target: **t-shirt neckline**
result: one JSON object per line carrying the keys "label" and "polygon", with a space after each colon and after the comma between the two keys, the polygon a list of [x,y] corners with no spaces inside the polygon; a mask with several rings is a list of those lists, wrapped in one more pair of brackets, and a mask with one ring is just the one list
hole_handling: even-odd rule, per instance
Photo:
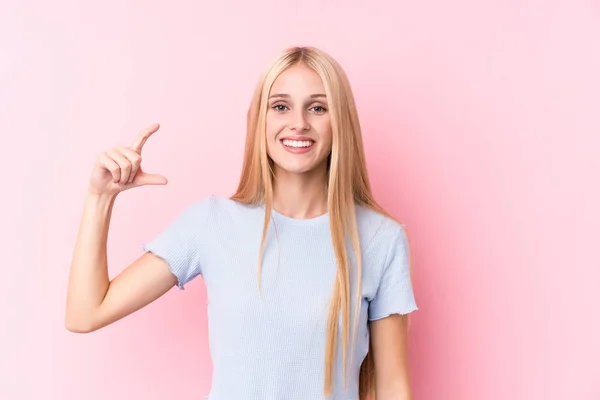
{"label": "t-shirt neckline", "polygon": [[[271,212],[272,218],[278,221],[288,224],[299,226],[307,226],[319,224],[327,222],[329,219],[329,212],[310,218],[296,218],[285,215],[279,212],[275,209],[271,207]],[[263,204],[263,210],[266,208]]]}

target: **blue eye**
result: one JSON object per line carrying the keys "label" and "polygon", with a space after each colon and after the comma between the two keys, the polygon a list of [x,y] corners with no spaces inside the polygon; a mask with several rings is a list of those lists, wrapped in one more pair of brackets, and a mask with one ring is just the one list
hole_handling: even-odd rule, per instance
{"label": "blue eye", "polygon": [[[318,114],[322,114],[328,111],[327,110],[324,106],[321,106],[317,105],[310,108],[314,113]],[[289,109],[287,106],[283,104],[274,104],[271,108],[278,112],[283,112]]]}

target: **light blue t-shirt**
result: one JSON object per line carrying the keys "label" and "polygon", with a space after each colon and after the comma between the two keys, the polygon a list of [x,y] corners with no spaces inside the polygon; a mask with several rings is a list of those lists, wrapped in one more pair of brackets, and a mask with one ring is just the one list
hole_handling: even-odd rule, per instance
{"label": "light blue t-shirt", "polygon": [[[328,310],[337,268],[329,227],[329,214],[310,219],[294,219],[274,211],[265,244],[260,293],[258,286],[257,264],[265,211],[264,205],[258,206],[245,205],[227,198],[208,197],[189,206],[151,242],[142,247],[166,260],[182,289],[186,283],[201,275],[206,286],[209,342],[214,375],[208,400],[325,400],[323,393],[325,344]],[[343,387],[341,314],[332,400],[357,400],[359,368],[369,348],[368,320],[380,319],[395,313],[406,314],[417,309],[409,272],[409,258],[407,237],[402,225],[360,205],[356,211],[363,258],[362,302],[353,363],[349,366],[347,393]],[[356,288],[353,284],[350,327],[352,332]],[[356,271],[351,268],[351,279]]]}

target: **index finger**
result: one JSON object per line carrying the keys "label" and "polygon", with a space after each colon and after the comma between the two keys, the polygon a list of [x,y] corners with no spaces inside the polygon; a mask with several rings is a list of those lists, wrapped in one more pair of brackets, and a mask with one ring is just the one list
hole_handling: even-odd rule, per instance
{"label": "index finger", "polygon": [[160,125],[158,124],[154,124],[141,131],[136,138],[131,146],[133,150],[139,153],[141,153],[142,148],[149,137],[155,132],[159,129]]}

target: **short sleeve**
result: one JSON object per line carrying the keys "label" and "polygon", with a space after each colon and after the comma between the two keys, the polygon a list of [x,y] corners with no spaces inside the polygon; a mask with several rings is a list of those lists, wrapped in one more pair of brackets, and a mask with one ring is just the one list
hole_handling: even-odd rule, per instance
{"label": "short sleeve", "polygon": [[384,318],[393,314],[407,314],[418,309],[415,299],[410,275],[410,255],[408,238],[404,227],[400,227],[390,246],[383,269],[379,285],[375,295],[370,302],[369,307],[369,320],[375,320]]}
{"label": "short sleeve", "polygon": [[177,277],[177,286],[183,290],[186,284],[202,273],[203,260],[202,255],[207,249],[207,232],[209,228],[208,201],[204,200],[194,203],[186,208],[161,232],[151,241],[142,245],[143,250],[150,252],[166,261],[170,270]]}

